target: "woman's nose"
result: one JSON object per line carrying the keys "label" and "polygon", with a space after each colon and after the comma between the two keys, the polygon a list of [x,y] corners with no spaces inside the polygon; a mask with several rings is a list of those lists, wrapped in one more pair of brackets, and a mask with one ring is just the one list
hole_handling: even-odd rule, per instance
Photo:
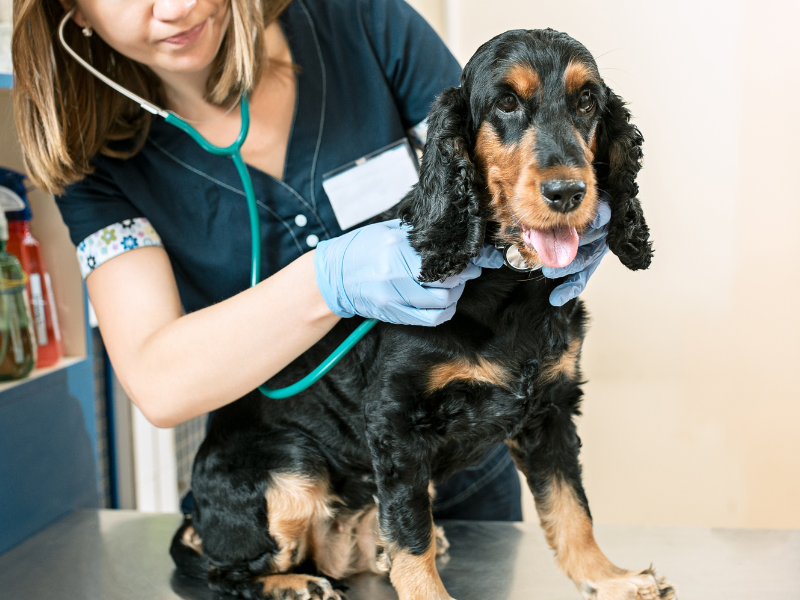
{"label": "woman's nose", "polygon": [[197,0],[155,0],[153,8],[153,15],[158,20],[168,22],[180,21],[188,15],[197,3]]}

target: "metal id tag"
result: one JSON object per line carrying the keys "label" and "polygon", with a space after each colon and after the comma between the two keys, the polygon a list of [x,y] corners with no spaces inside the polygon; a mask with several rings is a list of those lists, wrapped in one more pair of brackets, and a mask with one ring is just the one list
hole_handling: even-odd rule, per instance
{"label": "metal id tag", "polygon": [[346,230],[390,208],[400,201],[418,180],[418,167],[416,157],[407,139],[404,138],[339,168],[323,175],[323,187],[329,199],[341,230]]}

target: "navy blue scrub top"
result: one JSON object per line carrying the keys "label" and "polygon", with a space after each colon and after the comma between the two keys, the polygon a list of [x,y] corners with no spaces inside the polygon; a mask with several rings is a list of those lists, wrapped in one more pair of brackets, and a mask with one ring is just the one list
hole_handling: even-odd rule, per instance
{"label": "navy blue scrub top", "polygon": [[[294,60],[298,66],[296,104],[282,181],[249,166],[258,202],[262,241],[262,278],[267,278],[312,248],[315,235],[320,241],[342,234],[322,185],[322,175],[404,137],[409,129],[424,120],[435,96],[447,87],[459,84],[460,66],[428,24],[402,0],[294,0],[279,18]],[[133,222],[147,220],[156,231],[172,263],[184,309],[189,313],[233,296],[249,286],[250,242],[248,211],[241,183],[231,159],[206,153],[187,135],[156,117],[141,151],[125,161],[98,155],[93,161],[96,171],[65,190],[56,200],[80,254],[88,239],[122,239],[123,245],[136,246],[135,238],[119,236]],[[95,257],[90,256],[85,273],[95,266]]]}

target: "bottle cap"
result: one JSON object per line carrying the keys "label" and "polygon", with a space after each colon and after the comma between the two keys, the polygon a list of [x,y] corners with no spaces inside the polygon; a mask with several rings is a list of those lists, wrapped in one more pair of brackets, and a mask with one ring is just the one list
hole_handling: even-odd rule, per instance
{"label": "bottle cap", "polygon": [[26,191],[24,183],[25,175],[18,172],[0,167],[0,208],[6,212],[6,216],[9,221],[29,221],[33,218],[27,199]]}

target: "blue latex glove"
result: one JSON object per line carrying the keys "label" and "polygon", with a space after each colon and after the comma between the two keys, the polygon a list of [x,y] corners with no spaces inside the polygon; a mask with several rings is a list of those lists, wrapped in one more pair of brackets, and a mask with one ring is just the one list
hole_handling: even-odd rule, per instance
{"label": "blue latex glove", "polygon": [[586,231],[581,234],[576,258],[569,265],[559,268],[543,267],[542,271],[544,276],[553,279],[567,276],[567,279],[555,288],[548,297],[552,306],[561,306],[581,293],[603,257],[609,249],[606,240],[611,212],[608,203],[609,197],[603,193],[600,197],[597,213],[594,220]]}
{"label": "blue latex glove", "polygon": [[357,315],[397,324],[435,326],[452,318],[466,282],[479,276],[482,267],[499,268],[503,263],[502,255],[488,244],[479,256],[475,257],[463,272],[442,282],[423,283],[417,282],[422,260],[409,244],[407,236],[410,226],[402,226],[400,219],[364,226],[334,239],[321,242],[316,247],[314,260],[316,282],[328,307],[337,315],[345,318]]}

